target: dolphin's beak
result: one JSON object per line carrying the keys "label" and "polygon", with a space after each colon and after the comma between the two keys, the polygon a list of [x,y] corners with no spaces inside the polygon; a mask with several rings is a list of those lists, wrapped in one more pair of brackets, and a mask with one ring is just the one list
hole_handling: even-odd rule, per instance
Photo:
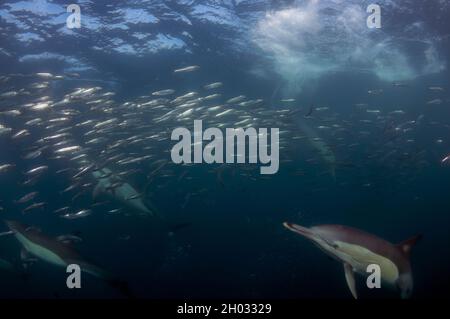
{"label": "dolphin's beak", "polygon": [[292,231],[305,237],[309,239],[313,239],[313,232],[311,232],[311,230],[305,227],[299,225],[286,222],[285,223],[284,221],[283,226]]}

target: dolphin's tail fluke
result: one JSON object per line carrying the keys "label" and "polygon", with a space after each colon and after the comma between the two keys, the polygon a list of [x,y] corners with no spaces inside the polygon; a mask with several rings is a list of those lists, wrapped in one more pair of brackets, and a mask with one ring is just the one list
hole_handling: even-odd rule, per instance
{"label": "dolphin's tail fluke", "polygon": [[148,211],[149,211],[148,215],[152,217],[162,218],[162,215],[159,210],[147,196],[144,196],[142,200],[143,204]]}

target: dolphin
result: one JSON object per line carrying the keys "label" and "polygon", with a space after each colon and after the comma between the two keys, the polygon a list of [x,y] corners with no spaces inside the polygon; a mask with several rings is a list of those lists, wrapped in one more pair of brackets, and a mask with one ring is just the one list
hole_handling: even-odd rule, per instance
{"label": "dolphin", "polygon": [[151,202],[147,201],[144,203],[142,195],[136,191],[136,189],[116,175],[108,168],[104,168],[92,171],[92,175],[98,182],[93,192],[93,197],[95,198],[101,194],[105,194],[137,212],[139,212],[145,215],[152,217],[153,224],[167,232],[170,235],[190,225],[190,223],[177,223],[173,224],[168,222],[164,217]]}
{"label": "dolphin", "polygon": [[[113,174],[111,170],[107,168],[102,168],[104,169],[92,171],[92,175],[98,182],[93,192],[93,197],[95,198],[101,194],[105,194],[111,197],[136,211],[152,216],[157,215],[156,209],[147,204],[145,204],[141,196],[136,189],[126,182],[124,182],[119,178]],[[119,185],[114,186],[114,182]]]}
{"label": "dolphin", "polygon": [[341,225],[320,225],[309,228],[294,224],[285,222],[283,225],[288,229],[307,238],[315,244],[326,253],[335,259],[343,263],[346,281],[354,298],[357,299],[357,294],[354,276],[354,272],[367,275],[367,266],[371,264],[376,264],[380,266],[381,272],[381,280],[391,286],[398,288],[401,293],[401,298],[405,299],[411,296],[413,288],[413,281],[412,272],[409,255],[412,248],[422,235],[415,236],[396,245],[376,236],[357,229]]}
{"label": "dolphin", "polygon": [[69,264],[77,264],[82,271],[89,274],[104,280],[111,286],[118,289],[125,295],[130,295],[126,283],[119,281],[106,271],[82,258],[78,252],[73,249],[70,245],[64,244],[42,233],[35,228],[28,226],[17,221],[7,220],[5,222],[9,229],[14,232],[15,237],[23,247],[26,252],[39,259],[53,265],[66,268]]}

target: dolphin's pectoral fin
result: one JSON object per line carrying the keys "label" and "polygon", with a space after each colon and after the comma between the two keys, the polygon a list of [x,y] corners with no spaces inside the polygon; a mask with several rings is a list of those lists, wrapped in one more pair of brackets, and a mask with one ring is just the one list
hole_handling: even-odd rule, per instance
{"label": "dolphin's pectoral fin", "polygon": [[357,299],[357,294],[355,281],[354,274],[353,270],[350,264],[346,263],[344,263],[345,276],[347,284],[354,298]]}

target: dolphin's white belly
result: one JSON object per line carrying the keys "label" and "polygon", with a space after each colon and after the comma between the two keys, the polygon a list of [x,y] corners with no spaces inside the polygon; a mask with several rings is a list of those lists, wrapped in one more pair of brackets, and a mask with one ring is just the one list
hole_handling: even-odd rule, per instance
{"label": "dolphin's white belly", "polygon": [[16,232],[15,236],[27,251],[34,256],[42,260],[52,264],[64,267],[68,264],[56,254],[50,250],[44,247],[34,243],[21,234]]}
{"label": "dolphin's white belly", "polygon": [[338,258],[352,266],[355,271],[361,274],[368,275],[367,270],[367,266],[371,264],[376,264],[380,266],[382,280],[394,285],[399,276],[399,271],[396,265],[392,261],[385,257],[375,253],[364,247],[359,245],[346,243],[346,242],[335,241],[337,248],[332,251]]}

